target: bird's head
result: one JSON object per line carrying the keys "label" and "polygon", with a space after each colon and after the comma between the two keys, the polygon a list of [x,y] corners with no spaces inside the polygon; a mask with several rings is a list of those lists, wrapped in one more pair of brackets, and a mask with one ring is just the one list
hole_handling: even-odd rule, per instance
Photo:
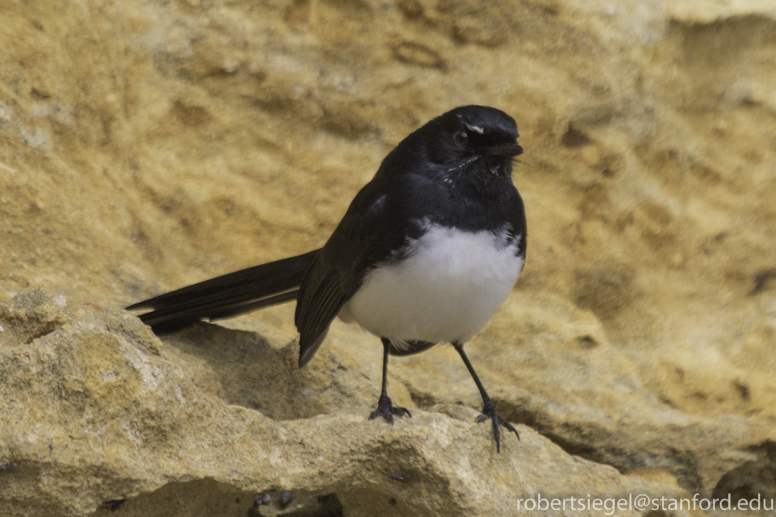
{"label": "bird's head", "polygon": [[427,158],[435,164],[435,169],[449,181],[487,185],[497,182],[510,180],[512,171],[512,160],[524,151],[517,143],[519,136],[516,123],[512,117],[497,109],[489,107],[472,105],[456,108],[431,121],[418,132],[424,132],[424,138]]}

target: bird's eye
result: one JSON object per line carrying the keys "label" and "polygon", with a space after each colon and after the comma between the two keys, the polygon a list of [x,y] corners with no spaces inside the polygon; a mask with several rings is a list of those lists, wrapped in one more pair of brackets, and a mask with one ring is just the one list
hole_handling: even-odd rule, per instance
{"label": "bird's eye", "polygon": [[457,131],[453,136],[455,142],[459,144],[465,144],[468,140],[468,136],[466,132],[462,131]]}

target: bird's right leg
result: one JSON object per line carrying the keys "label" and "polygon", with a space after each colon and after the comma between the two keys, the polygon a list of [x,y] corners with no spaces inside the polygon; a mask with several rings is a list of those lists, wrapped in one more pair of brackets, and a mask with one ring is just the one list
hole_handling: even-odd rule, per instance
{"label": "bird's right leg", "polygon": [[388,422],[393,424],[393,415],[401,416],[405,415],[411,417],[411,413],[406,408],[400,407],[394,407],[391,400],[387,394],[387,367],[389,352],[392,343],[386,338],[381,338],[384,348],[384,352],[382,378],[382,388],[380,397],[378,401],[378,405],[376,410],[370,414],[369,420],[382,416]]}

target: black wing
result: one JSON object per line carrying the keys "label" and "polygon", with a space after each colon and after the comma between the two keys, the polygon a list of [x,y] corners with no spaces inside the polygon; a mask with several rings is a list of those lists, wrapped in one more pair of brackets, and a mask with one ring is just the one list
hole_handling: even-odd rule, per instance
{"label": "black wing", "polygon": [[300,352],[299,365],[304,366],[313,356],[325,337],[331,322],[347,302],[361,286],[364,278],[371,268],[391,256],[391,252],[402,247],[413,231],[410,217],[406,217],[406,199],[399,190],[402,183],[377,175],[354,199],[344,217],[309,269],[300,288],[295,317],[295,322],[300,335]]}

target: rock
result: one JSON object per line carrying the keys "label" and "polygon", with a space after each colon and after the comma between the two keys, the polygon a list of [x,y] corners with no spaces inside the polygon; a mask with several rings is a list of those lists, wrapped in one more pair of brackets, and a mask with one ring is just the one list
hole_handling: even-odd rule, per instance
{"label": "rock", "polygon": [[38,289],[33,289],[24,292],[13,299],[11,303],[0,312],[0,317],[4,322],[0,336],[6,345],[25,345],[60,328],[70,316],[64,296],[55,296]]}
{"label": "rock", "polygon": [[[316,505],[356,515],[379,514],[450,515],[518,515],[518,500],[542,495],[545,499],[577,494],[610,495],[646,492],[655,496],[686,496],[669,473],[655,483],[638,476],[622,476],[614,468],[575,458],[530,428],[520,425],[521,441],[510,438],[498,455],[487,427],[473,423],[476,411],[458,406],[420,412],[393,425],[367,419],[368,403],[358,415],[336,410],[310,418],[272,418],[233,402],[226,391],[220,397],[201,387],[180,355],[193,353],[170,343],[155,355],[145,343],[157,340],[150,331],[125,330],[125,314],[83,306],[56,330],[23,346],[1,347],[2,413],[6,424],[0,430],[0,456],[15,468],[3,474],[0,498],[10,515],[99,515],[121,510],[121,515],[243,515],[253,506],[261,515],[281,515],[270,491],[291,490],[298,495],[288,511]],[[211,337],[210,345],[243,348],[227,330]],[[283,354],[265,354],[263,359],[269,368],[282,371],[288,366]],[[263,371],[249,370],[234,374],[243,382],[262,381]],[[302,388],[314,393],[320,385],[313,380]],[[312,369],[329,371],[330,366],[320,361]],[[304,498],[306,492],[324,497]]]}
{"label": "rock", "polygon": [[[253,513],[343,512],[347,515],[516,514],[520,496],[601,493],[699,494],[703,497],[774,497],[776,397],[776,241],[776,182],[775,11],[756,0],[625,3],[543,0],[536,2],[321,0],[123,2],[88,0],[78,10],[63,2],[8,4],[0,28],[0,316],[0,508],[13,514],[245,515],[261,493],[272,496]],[[292,305],[215,324],[204,323],[160,340],[122,307],[156,293],[321,246],[356,194],[399,140],[431,117],[468,102],[497,106],[516,117],[525,150],[514,178],[526,202],[529,229],[528,260],[518,287],[491,322],[466,349],[503,416],[520,427],[521,441],[508,435],[499,456],[487,429],[472,422],[482,403],[456,352],[443,345],[418,356],[390,359],[390,395],[414,414],[389,426],[366,420],[379,391],[381,349],[377,338],[337,322],[314,361],[297,370]],[[283,489],[294,495],[286,509],[279,506]]]}

